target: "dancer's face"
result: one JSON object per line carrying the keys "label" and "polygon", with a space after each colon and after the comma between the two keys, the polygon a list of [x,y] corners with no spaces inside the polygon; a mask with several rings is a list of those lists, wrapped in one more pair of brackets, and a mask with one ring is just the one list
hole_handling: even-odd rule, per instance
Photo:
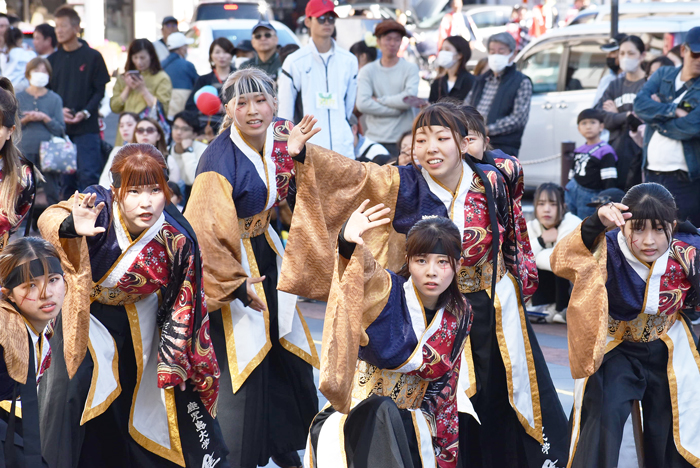
{"label": "dancer's face", "polygon": [[123,200],[119,202],[120,211],[124,222],[130,234],[135,235],[139,235],[144,231],[152,227],[159,218],[166,204],[166,197],[161,187],[157,185],[149,185],[151,186],[127,187]]}
{"label": "dancer's face", "polygon": [[437,303],[439,297],[450,285],[455,274],[448,256],[434,253],[413,256],[408,261],[408,268],[419,295],[424,307],[434,308]]}
{"label": "dancer's face", "polygon": [[57,273],[52,273],[36,277],[10,290],[3,288],[3,294],[16,304],[23,316],[40,334],[48,323],[58,315],[61,310],[65,296],[65,284],[63,276]]}
{"label": "dancer's face", "polygon": [[663,224],[657,224],[655,228],[651,220],[646,220],[642,228],[638,229],[633,228],[632,221],[628,220],[623,228],[623,232],[628,246],[632,252],[638,259],[647,263],[651,263],[658,259],[669,248],[669,239],[666,234],[671,232],[675,226],[667,223],[664,228]]}
{"label": "dancer's face", "polygon": [[457,143],[454,139],[450,128],[436,125],[417,128],[415,142],[415,155],[422,167],[426,169],[433,178],[441,181],[455,175],[458,180],[461,175],[461,153],[467,152],[468,144],[466,138]]}
{"label": "dancer's face", "polygon": [[263,93],[251,93],[240,96],[236,102],[231,101],[227,106],[227,112],[234,111],[236,126],[244,136],[254,139],[260,138],[267,133],[267,129],[273,120],[275,110]]}

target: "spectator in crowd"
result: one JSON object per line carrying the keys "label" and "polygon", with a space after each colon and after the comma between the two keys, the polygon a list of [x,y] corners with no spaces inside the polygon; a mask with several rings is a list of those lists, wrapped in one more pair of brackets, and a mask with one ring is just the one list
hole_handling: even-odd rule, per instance
{"label": "spectator in crowd", "polygon": [[167,157],[167,163],[170,171],[169,180],[175,182],[181,188],[186,200],[189,196],[194,180],[199,160],[207,145],[195,139],[201,131],[197,115],[184,111],[177,114],[173,120],[172,133],[172,142],[170,146],[170,151]]}
{"label": "spectator in crowd", "polygon": [[517,157],[522,140],[522,136],[529,117],[532,92],[532,84],[529,78],[517,70],[513,63],[515,48],[515,41],[509,33],[503,32],[491,36],[488,41],[488,61],[489,71],[477,77],[473,86],[466,99],[465,103],[474,107],[486,118],[486,127],[491,144],[494,149],[499,149],[510,155]]}
{"label": "spectator in crowd", "polygon": [[255,51],[255,56],[242,64],[240,68],[257,68],[266,72],[273,80],[277,80],[278,73],[281,66],[280,58],[277,50],[278,38],[276,30],[272,24],[264,20],[260,20],[254,27],[252,31],[252,45]]}
{"label": "spectator in crowd", "polygon": [[438,34],[437,45],[437,50],[441,50],[442,44],[447,37],[454,36],[470,37],[471,33],[466,24],[465,18],[462,12],[463,2],[462,0],[451,0],[451,11],[444,15],[441,21]]}
{"label": "spectator in crowd", "polygon": [[296,44],[292,43],[284,46],[280,48],[279,53],[280,59],[280,63],[283,64],[287,57],[293,53],[300,49],[300,47]]}
{"label": "spectator in crowd", "polygon": [[666,66],[675,67],[674,62],[669,58],[665,56],[658,56],[648,63],[647,72],[646,76],[647,80],[660,68]]}
{"label": "spectator in crowd", "polygon": [[[125,69],[125,73],[118,78],[113,89],[113,93],[110,103],[111,110],[116,113],[129,112],[140,114],[145,110],[162,106],[163,113],[167,115],[172,92],[172,84],[168,75],[163,71],[152,43],[146,39],[135,39],[129,46]],[[122,145],[121,137],[117,134],[116,145]]]}
{"label": "spectator in crowd", "polygon": [[[128,143],[133,141],[137,122],[140,118],[137,114],[130,112],[122,112],[119,117],[118,122],[118,132],[123,143]],[[99,185],[109,189],[111,185],[111,169],[114,158],[118,152],[123,147],[120,145],[112,148],[99,180]]]}
{"label": "spectator in crowd", "polygon": [[471,49],[468,41],[460,36],[449,36],[444,41],[435,62],[438,66],[438,77],[433,81],[428,101],[432,103],[436,102],[445,97],[449,97],[463,102],[471,89],[476,78],[466,69],[466,65],[471,56]]}
{"label": "spectator in crowd", "polygon": [[382,145],[367,138],[360,132],[358,119],[355,115],[351,115],[349,119],[354,138],[354,159],[364,162],[371,161],[381,165],[387,163],[391,158],[387,149]]}
{"label": "spectator in crowd", "polygon": [[365,40],[361,40],[352,45],[349,50],[354,55],[355,55],[358,61],[358,68],[361,69],[366,65],[373,62],[377,59],[377,49],[368,45]]}
{"label": "spectator in crowd", "polygon": [[612,81],[595,107],[603,113],[605,128],[610,131],[609,143],[614,149],[617,156],[617,186],[624,191],[635,185],[641,183],[641,165],[642,149],[632,138],[629,131],[636,132],[642,122],[633,113],[633,104],[637,94],[646,83],[646,75],[641,65],[645,55],[645,45],[639,36],[630,35],[622,39],[619,44],[619,56],[620,68],[625,72],[625,76]]}
{"label": "spectator in crowd", "polygon": [[28,49],[24,49],[22,45],[24,36],[21,30],[15,27],[9,27],[5,32],[5,42],[7,49],[8,61],[2,69],[2,75],[10,79],[15,89],[15,93],[21,91],[27,87],[28,83],[24,76],[27,65],[30,60],[36,57],[36,53]]}
{"label": "spectator in crowd", "polygon": [[381,143],[394,157],[398,156],[397,142],[400,135],[411,128],[413,121],[413,109],[404,99],[409,96],[415,96],[418,90],[419,78],[418,66],[397,56],[403,38],[406,34],[405,26],[393,20],[385,20],[375,26],[375,34],[378,46],[382,54],[380,59],[366,65],[358,74],[357,109],[365,115],[367,124],[366,136],[372,140]]}
{"label": "spectator in crowd", "polygon": [[171,196],[170,202],[177,207],[177,209],[181,212],[185,209],[183,204],[184,198],[180,188],[177,184],[171,181],[168,181],[168,185],[172,193],[172,198]]}
{"label": "spectator in crowd", "polygon": [[553,183],[544,183],[538,187],[534,195],[535,207],[535,218],[527,223],[527,229],[538,272],[539,285],[531,299],[532,307],[528,307],[528,312],[533,312],[544,317],[547,322],[565,323],[566,310],[570,296],[570,281],[555,275],[550,264],[550,257],[557,243],[575,229],[582,222],[581,218],[567,211],[567,206],[564,201],[564,191],[561,186]]}
{"label": "spectator in crowd", "polygon": [[348,119],[353,112],[357,90],[357,76],[358,68],[357,59],[349,52],[337,46],[332,37],[335,27],[336,15],[333,2],[326,0],[310,0],[306,6],[305,24],[310,33],[310,40],[306,46],[288,56],[280,72],[278,83],[278,116],[298,123],[304,115],[296,115],[295,110],[300,110],[305,114],[311,114],[316,117],[322,130],[311,138],[311,142],[339,153],[350,158],[354,158],[353,136]]}
{"label": "spectator in crowd", "polygon": [[664,185],[676,199],[679,220],[689,219],[695,226],[700,226],[700,149],[700,79],[700,27],[694,27],[687,34],[681,49],[683,60],[683,66],[679,68],[663,67],[654,74],[637,95],[634,105],[634,112],[647,124],[644,139],[644,156],[643,165],[647,182],[654,182]]}
{"label": "spectator in crowd", "polygon": [[166,158],[168,153],[165,134],[159,123],[154,119],[150,117],[140,117],[137,122],[131,143],[151,144]]}
{"label": "spectator in crowd", "polygon": [[234,57],[234,69],[240,69],[243,63],[251,59],[255,56],[255,51],[252,45],[251,40],[242,40],[238,42],[235,48]]}
{"label": "spectator in crowd", "polygon": [[7,62],[7,49],[5,41],[5,34],[7,30],[10,26],[10,23],[8,15],[4,13],[0,13],[0,70],[4,70]]}
{"label": "spectator in crowd", "polygon": [[569,175],[569,181],[566,187],[566,205],[571,213],[583,219],[593,214],[596,210],[590,207],[589,202],[603,190],[615,187],[617,180],[617,156],[613,148],[604,141],[601,141],[601,134],[604,128],[604,117],[601,112],[594,109],[586,109],[579,114],[577,119],[579,132],[585,139],[586,143],[574,150],[574,166]]}
{"label": "spectator in crowd", "polygon": [[606,59],[606,66],[607,72],[601,79],[597,88],[595,96],[592,105],[595,105],[599,102],[610,83],[616,79],[623,77],[625,73],[620,67],[619,56],[619,48],[620,42],[627,36],[624,34],[618,34],[611,41],[601,46],[601,50],[607,54]]}
{"label": "spectator in crowd", "polygon": [[212,69],[211,73],[199,77],[195,83],[185,106],[185,110],[198,116],[200,124],[198,127],[204,128],[209,141],[213,139],[218,132],[220,124],[226,113],[223,108],[216,114],[210,117],[202,114],[197,108],[194,100],[194,96],[198,90],[205,86],[212,86],[217,89],[221,99],[221,87],[229,75],[235,71],[232,61],[235,53],[235,48],[229,39],[223,37],[214,39],[210,46],[209,51],[209,63]]}
{"label": "spectator in crowd", "polygon": [[65,198],[77,190],[81,191],[87,187],[98,183],[103,161],[100,150],[101,144],[98,117],[99,106],[105,92],[105,86],[110,80],[110,76],[101,54],[92,48],[85,42],[78,39],[80,28],[80,17],[71,7],[60,7],[55,14],[55,30],[59,46],[58,50],[47,58],[53,68],[49,87],[63,99],[63,115],[66,126],[66,132],[77,148],[77,160],[78,170],[74,175],[63,176],[61,198]]}
{"label": "spectator in crowd", "polygon": [[171,98],[168,107],[168,119],[172,120],[175,114],[185,109],[186,102],[192,92],[194,86],[199,77],[194,65],[190,62],[186,60],[188,51],[188,46],[193,43],[193,39],[186,38],[184,34],[180,32],[169,34],[167,41],[167,45],[170,51],[170,55],[165,60],[161,62],[161,65],[170,78],[172,89]]}
{"label": "spectator in crowd", "polygon": [[[63,103],[59,95],[47,88],[51,76],[52,68],[48,60],[40,57],[34,57],[27,65],[25,73],[29,86],[23,91],[16,93],[21,116],[22,138],[17,145],[23,155],[37,167],[41,167],[39,158],[41,142],[50,140],[53,136],[62,136],[65,132],[65,125],[63,115]],[[46,181],[44,188],[48,204],[51,205],[59,202],[60,176],[52,173],[44,173]]]}
{"label": "spectator in crowd", "polygon": [[167,46],[167,39],[169,35],[178,31],[178,20],[172,16],[168,16],[163,19],[161,31],[162,37],[153,44],[159,61],[161,62],[167,58],[170,54],[170,52]]}
{"label": "spectator in crowd", "polygon": [[33,44],[36,54],[40,57],[46,58],[56,50],[58,44],[54,27],[47,23],[44,23],[37,26],[36,27],[33,34]]}
{"label": "spectator in crowd", "polygon": [[412,150],[413,136],[412,131],[408,131],[403,133],[397,142],[397,144],[400,150],[398,158],[397,165],[403,166],[408,165],[415,161],[416,165],[419,165]]}
{"label": "spectator in crowd", "polygon": [[666,56],[671,59],[676,67],[683,65],[683,57],[681,51],[681,44],[675,46],[667,52]]}

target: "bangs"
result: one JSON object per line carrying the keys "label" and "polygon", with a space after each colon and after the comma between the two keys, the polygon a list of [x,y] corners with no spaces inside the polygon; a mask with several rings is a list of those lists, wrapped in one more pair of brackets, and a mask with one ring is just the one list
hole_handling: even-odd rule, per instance
{"label": "bangs", "polygon": [[642,229],[646,223],[646,220],[651,220],[654,228],[662,226],[666,229],[668,225],[673,225],[676,218],[675,207],[669,207],[658,203],[651,197],[646,197],[630,210],[632,214],[631,222],[634,229]]}
{"label": "bangs", "polygon": [[546,197],[546,200],[551,203],[559,204],[561,200],[560,201],[559,191],[552,187],[542,187],[537,193],[537,195],[534,200],[536,204],[538,202],[541,200],[543,193]]}
{"label": "bangs", "polygon": [[422,229],[412,233],[406,242],[406,255],[408,259],[416,256],[434,253],[438,250],[443,250],[452,262],[461,257],[461,245],[456,242],[457,238],[431,226],[427,229]]}
{"label": "bangs", "polygon": [[158,186],[164,193],[168,201],[173,196],[167,182],[167,170],[163,156],[152,145],[142,144],[125,145],[115,157],[111,170],[114,186],[117,192],[116,197],[119,202],[123,200],[129,187]]}
{"label": "bangs", "polygon": [[254,69],[246,69],[235,73],[231,76],[232,80],[231,84],[225,88],[223,95],[225,104],[232,100],[236,100],[245,95],[250,94],[256,94],[260,93],[264,95],[266,99],[272,106],[275,96],[273,82],[258,74],[245,73],[245,71]]}
{"label": "bangs", "polygon": [[438,126],[442,126],[450,130],[454,133],[457,126],[455,119],[450,114],[443,111],[439,107],[435,106],[436,107],[429,107],[419,114],[414,123],[414,132],[423,127]]}

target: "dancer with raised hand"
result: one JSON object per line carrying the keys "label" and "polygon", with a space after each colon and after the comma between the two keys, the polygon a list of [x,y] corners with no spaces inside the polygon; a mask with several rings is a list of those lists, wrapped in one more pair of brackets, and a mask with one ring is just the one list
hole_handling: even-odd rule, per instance
{"label": "dancer with raised hand", "polygon": [[423,219],[410,229],[406,242],[406,265],[397,273],[383,269],[364,246],[363,237],[367,231],[391,222],[382,204],[369,208],[367,199],[351,216],[341,231],[338,241],[338,255],[324,326],[320,389],[329,400],[329,405],[317,415],[311,427],[305,462],[306,467],[418,467],[423,466],[456,467],[459,446],[459,423],[456,392],[462,351],[471,325],[472,311],[459,290],[456,273],[461,255],[460,232],[451,220],[434,216]]}
{"label": "dancer with raised hand", "polygon": [[42,239],[34,237],[25,237],[12,241],[0,255],[0,281],[2,296],[0,303],[0,354],[0,409],[0,430],[3,435],[3,442],[0,446],[0,465],[10,467],[43,468],[47,465],[41,453],[37,388],[43,374],[51,364],[51,351],[49,340],[52,331],[48,324],[57,317],[63,305],[66,291],[60,260],[54,247]]}
{"label": "dancer with raised hand", "polygon": [[294,163],[287,153],[287,139],[293,123],[275,117],[276,100],[274,83],[264,71],[250,68],[238,71],[229,76],[222,89],[226,112],[219,135],[202,154],[185,214],[197,233],[203,253],[205,289],[212,319],[212,338],[222,371],[220,419],[233,466],[245,468],[267,465],[270,458],[281,467],[296,467],[302,464],[296,450],[303,449],[310,424],[318,409],[318,398],[313,379],[313,366],[318,367],[318,355],[305,321],[296,305],[297,297],[277,290],[278,280],[284,249],[277,234],[270,225],[270,216],[275,206],[286,199],[294,172]]}
{"label": "dancer with raised hand", "polygon": [[[460,466],[513,467],[558,467],[566,462],[567,423],[543,356],[521,304],[537,288],[537,272],[518,198],[512,195],[522,181],[522,171],[515,158],[508,158],[498,167],[480,162],[468,156],[469,132],[475,125],[456,104],[441,101],[422,110],[413,124],[413,145],[418,165],[387,167],[345,160],[339,154],[305,143],[315,130],[313,116],[308,116],[293,130],[288,143],[288,153],[294,157],[297,180],[296,204],[279,289],[325,301],[328,295],[337,235],[357,200],[370,198],[372,204],[383,202],[390,210],[391,223],[368,232],[363,241],[380,265],[397,271],[405,258],[404,244],[396,241],[396,233],[404,234],[425,215],[435,215],[450,218],[459,230],[462,241],[462,257],[457,271],[458,287],[473,307],[474,320],[462,360],[457,396],[460,413]],[[481,424],[468,414],[473,404]]]}
{"label": "dancer with raised hand", "polygon": [[111,169],[111,189],[94,185],[69,200],[48,208],[39,219],[40,232],[58,251],[69,289],[57,334],[55,362],[42,384],[42,413],[43,453],[52,455],[52,466],[67,467],[97,466],[164,467],[178,466],[195,467],[227,467],[226,452],[216,416],[219,370],[209,334],[209,321],[204,297],[199,248],[194,232],[175,206],[171,206],[165,159],[151,144],[129,144],[118,150]]}
{"label": "dancer with raised hand", "polygon": [[575,383],[569,467],[613,468],[630,457],[621,453],[622,441],[633,435],[626,424],[634,405],[641,405],[643,428],[642,446],[645,466],[670,468],[700,466],[700,401],[697,396],[700,380],[700,360],[692,327],[683,310],[698,308],[700,293],[700,233],[689,222],[677,223],[677,209],[673,197],[667,189],[657,183],[643,183],[630,189],[620,203],[609,203],[598,208],[597,212],[583,221],[576,230],[557,244],[551,257],[553,273],[571,280],[574,285],[567,315],[569,358]]}

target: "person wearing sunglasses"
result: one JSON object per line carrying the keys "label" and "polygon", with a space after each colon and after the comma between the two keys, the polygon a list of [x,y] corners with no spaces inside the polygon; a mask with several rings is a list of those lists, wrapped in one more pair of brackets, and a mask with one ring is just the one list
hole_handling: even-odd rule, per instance
{"label": "person wearing sunglasses", "polygon": [[694,27],[688,31],[681,49],[683,63],[682,67],[662,67],[652,75],[637,95],[634,104],[634,114],[646,124],[644,137],[642,167],[645,173],[645,181],[659,183],[666,187],[674,197],[678,206],[678,221],[690,220],[695,226],[700,226],[700,192],[697,188],[700,180],[700,85],[700,27]]}
{"label": "person wearing sunglasses", "polygon": [[155,119],[148,117],[141,117],[137,122],[133,137],[132,143],[149,144],[159,150],[164,157],[168,154],[166,138],[163,130]]}
{"label": "person wearing sunglasses", "polygon": [[252,33],[252,45],[255,51],[255,56],[241,65],[240,69],[249,68],[257,68],[262,70],[268,74],[273,80],[277,80],[278,73],[282,65],[277,49],[278,42],[278,38],[276,30],[270,22],[262,20],[254,26]]}
{"label": "person wearing sunglasses", "polygon": [[348,120],[353,112],[357,90],[358,61],[356,57],[348,51],[338,47],[332,37],[335,29],[336,16],[333,0],[310,0],[306,5],[304,22],[309,31],[310,39],[307,45],[287,57],[280,72],[278,80],[278,116],[299,123],[304,114],[314,115],[323,130],[312,137],[311,143],[330,149],[351,159],[355,159],[353,134]]}

